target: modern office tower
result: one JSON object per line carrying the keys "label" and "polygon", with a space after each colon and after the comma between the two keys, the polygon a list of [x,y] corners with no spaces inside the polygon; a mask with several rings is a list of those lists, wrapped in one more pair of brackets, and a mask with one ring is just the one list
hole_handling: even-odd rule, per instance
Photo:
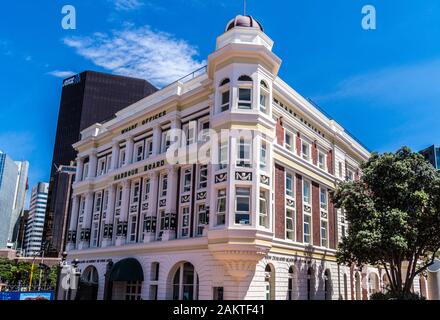
{"label": "modern office tower", "polygon": [[30,209],[25,231],[24,250],[26,256],[31,256],[39,254],[42,248],[42,240],[44,225],[45,216],[47,203],[49,183],[41,182],[32,188],[32,192],[30,204]]}
{"label": "modern office tower", "polygon": [[11,222],[14,208],[17,185],[18,166],[7,154],[0,151],[0,248],[6,248],[11,238],[10,232],[11,230]]}
{"label": "modern office tower", "polygon": [[65,240],[65,233],[67,217],[70,201],[71,176],[62,172],[58,172],[57,168],[62,165],[69,165],[76,159],[76,152],[71,145],[80,139],[80,131],[95,123],[111,119],[117,111],[149,95],[157,90],[154,86],[144,80],[90,71],[86,71],[64,80],[62,91],[51,171],[48,200],[43,238],[48,244],[46,255],[57,256],[63,251]]}
{"label": "modern office tower", "polygon": [[434,145],[421,151],[420,152],[425,158],[428,161],[438,170],[440,170],[440,147]]}
{"label": "modern office tower", "polygon": [[13,210],[11,218],[11,223],[9,233],[9,242],[8,246],[15,248],[17,247],[17,241],[20,221],[22,216],[24,212],[24,207],[28,185],[29,162],[25,161],[20,162],[16,161],[16,164],[18,168],[14,204]]}

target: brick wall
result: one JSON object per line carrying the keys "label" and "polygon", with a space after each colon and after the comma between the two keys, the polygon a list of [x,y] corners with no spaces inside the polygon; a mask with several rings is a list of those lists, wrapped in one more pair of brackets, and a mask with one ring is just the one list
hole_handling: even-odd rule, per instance
{"label": "brick wall", "polygon": [[296,175],[296,236],[297,242],[303,242],[303,208],[302,187],[302,176],[300,175]]}
{"label": "brick wall", "polygon": [[300,156],[301,156],[301,139],[300,134],[298,131],[296,138],[296,147],[297,155]]}
{"label": "brick wall", "polygon": [[276,127],[276,133],[277,143],[280,145],[284,145],[284,143],[285,135],[282,121],[282,117],[281,117],[277,120]]}
{"label": "brick wall", "polygon": [[312,146],[311,154],[312,158],[312,161],[314,165],[317,165],[317,161],[318,155],[317,145],[316,141],[315,141]]}
{"label": "brick wall", "polygon": [[312,233],[313,243],[316,247],[321,245],[320,232],[320,201],[319,186],[316,182],[312,182]]}
{"label": "brick wall", "polygon": [[330,174],[334,174],[333,157],[333,152],[334,151],[330,150],[327,155],[327,165],[328,171]]}
{"label": "brick wall", "polygon": [[275,224],[275,237],[281,239],[285,239],[285,169],[281,166],[275,163]]}

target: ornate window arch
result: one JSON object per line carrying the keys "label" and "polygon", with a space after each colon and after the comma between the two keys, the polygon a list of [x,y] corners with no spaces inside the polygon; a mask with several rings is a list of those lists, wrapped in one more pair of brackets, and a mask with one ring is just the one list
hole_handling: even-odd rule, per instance
{"label": "ornate window arch", "polygon": [[173,300],[198,300],[199,283],[199,279],[194,267],[191,263],[187,262],[182,262],[177,265],[177,269],[174,273],[172,280],[172,294]]}

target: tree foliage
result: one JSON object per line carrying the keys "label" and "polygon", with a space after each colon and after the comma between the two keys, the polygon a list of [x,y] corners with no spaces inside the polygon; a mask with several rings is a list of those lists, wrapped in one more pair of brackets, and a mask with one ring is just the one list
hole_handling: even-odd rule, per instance
{"label": "tree foliage", "polygon": [[[29,284],[32,264],[27,262],[20,262],[16,263],[7,259],[0,259],[0,282],[6,283],[10,285],[17,285],[28,286]],[[55,286],[57,278],[57,269],[55,265],[48,270],[43,270],[42,275],[43,284],[50,286]],[[38,263],[35,262],[33,272],[34,272],[33,276],[32,285],[34,286],[38,285],[39,281],[40,271],[38,268]]]}
{"label": "tree foliage", "polygon": [[337,258],[340,263],[355,264],[360,266],[369,264],[383,267],[390,281],[391,291],[406,294],[410,292],[415,277],[427,269],[433,262],[440,248],[440,175],[420,154],[414,153],[408,148],[404,147],[395,153],[373,154],[369,160],[361,166],[363,174],[359,181],[341,183],[332,195],[335,206],[344,210],[349,227],[347,236],[343,238],[338,250]]}

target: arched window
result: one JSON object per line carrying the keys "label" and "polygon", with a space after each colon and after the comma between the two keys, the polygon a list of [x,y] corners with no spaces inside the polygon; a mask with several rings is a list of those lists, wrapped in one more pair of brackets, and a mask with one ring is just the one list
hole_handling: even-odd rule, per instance
{"label": "arched window", "polygon": [[195,271],[194,267],[191,263],[183,262],[178,267],[174,275],[173,282],[173,300],[198,300],[198,293],[199,281],[197,273]]}
{"label": "arched window", "polygon": [[274,270],[272,266],[268,264],[265,269],[265,299],[268,300],[275,300],[275,279]]}
{"label": "arched window", "polygon": [[247,82],[253,82],[252,78],[250,76],[246,75],[243,75],[239,77],[238,80],[238,81]]}
{"label": "arched window", "polygon": [[291,266],[289,269],[288,280],[288,300],[296,300],[297,298],[297,288],[296,275],[296,271],[294,266]]}
{"label": "arched window", "polygon": [[379,278],[376,273],[371,272],[368,278],[369,288],[369,294],[371,295],[376,293],[379,292]]}
{"label": "arched window", "polygon": [[98,289],[99,283],[99,278],[97,270],[94,266],[88,266],[84,271],[81,276],[77,294],[76,295],[75,299],[78,300],[94,301],[97,300]]}
{"label": "arched window", "polygon": [[225,86],[230,83],[230,79],[228,78],[226,79],[224,79],[220,84],[220,112],[222,112],[226,111],[230,109],[230,90],[229,86]]}
{"label": "arched window", "polygon": [[260,84],[260,94],[259,107],[260,111],[267,114],[268,113],[269,101],[269,90],[268,86],[265,81],[261,81]]}
{"label": "arched window", "polygon": [[324,284],[325,300],[331,300],[332,295],[332,291],[331,276],[330,270],[327,269],[324,274]]}
{"label": "arched window", "polygon": [[224,86],[225,85],[230,83],[230,79],[228,78],[225,79],[220,82],[220,87]]}
{"label": "arched window", "polygon": [[383,293],[387,293],[389,291],[390,287],[389,278],[388,280],[388,275],[385,273],[382,278],[382,291]]}

